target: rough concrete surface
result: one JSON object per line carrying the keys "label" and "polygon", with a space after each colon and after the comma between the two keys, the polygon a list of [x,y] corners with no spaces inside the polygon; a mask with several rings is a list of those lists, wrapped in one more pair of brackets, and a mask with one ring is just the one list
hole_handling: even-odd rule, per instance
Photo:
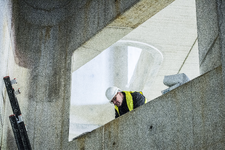
{"label": "rough concrete surface", "polygon": [[224,70],[225,64],[225,60],[224,62],[225,54],[225,49],[224,45],[225,41],[224,42],[225,38],[225,33],[224,35],[225,31],[224,33],[225,29],[225,20],[224,22],[225,18],[224,19],[225,12],[225,8],[224,10],[225,5],[224,1],[220,0],[219,0],[217,4],[218,12],[218,16],[219,22],[218,20],[219,26],[219,31],[220,45],[222,53],[221,52],[222,59],[221,57],[223,69],[223,81],[225,86],[225,78],[224,73],[225,75],[225,68]]}
{"label": "rough concrete surface", "polygon": [[164,85],[168,86],[169,88],[166,89],[162,91],[161,90],[162,94],[164,94],[174,89],[187,82],[191,80],[185,75],[187,74],[181,73],[179,74],[178,74],[173,75],[165,76],[163,81]]}
{"label": "rough concrete surface", "polygon": [[160,92],[163,94],[164,94],[180,86],[181,84],[182,83],[178,83]]}
{"label": "rough concrete surface", "polygon": [[174,85],[178,83],[184,84],[185,83],[191,80],[185,75],[187,74],[181,73],[181,74],[169,75],[164,77],[163,83],[169,87]]}
{"label": "rough concrete surface", "polygon": [[208,71],[220,65],[221,65],[221,55],[222,53],[220,49],[219,36],[219,26],[217,3],[216,1],[204,0],[196,0],[196,7],[198,35],[198,39],[199,57],[200,73],[203,74]]}

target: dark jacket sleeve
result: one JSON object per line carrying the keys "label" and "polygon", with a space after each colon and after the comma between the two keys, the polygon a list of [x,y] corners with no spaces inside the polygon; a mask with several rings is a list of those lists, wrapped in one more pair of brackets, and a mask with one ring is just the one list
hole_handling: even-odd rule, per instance
{"label": "dark jacket sleeve", "polygon": [[115,108],[115,118],[118,118],[119,116],[118,112],[117,112]]}
{"label": "dark jacket sleeve", "polygon": [[135,92],[131,94],[133,98],[133,101],[134,109],[144,104],[145,103],[145,99],[144,95],[143,95],[138,92]]}

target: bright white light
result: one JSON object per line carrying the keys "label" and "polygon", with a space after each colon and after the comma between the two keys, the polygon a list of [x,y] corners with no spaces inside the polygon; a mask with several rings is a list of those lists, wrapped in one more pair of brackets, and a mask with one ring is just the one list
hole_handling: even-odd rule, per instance
{"label": "bright white light", "polygon": [[127,80],[128,85],[126,86],[129,86],[129,84],[135,69],[139,59],[142,49],[135,47],[128,46],[128,82]]}
{"label": "bright white light", "polygon": [[[110,51],[110,49],[107,49],[93,59],[80,68],[74,72],[72,74],[72,78],[71,99],[71,105],[95,105],[108,103],[108,101],[105,96],[105,90],[110,86],[112,86],[110,82],[113,79],[110,79],[110,73],[110,68],[113,66],[109,66]],[[128,46],[128,79],[127,84],[130,81],[134,72],[135,68],[140,56],[142,50],[139,48]]]}
{"label": "bright white light", "polygon": [[107,63],[106,63],[108,59],[109,49],[107,49],[100,54],[96,57],[74,72],[72,74],[72,78],[71,99],[71,105],[90,105],[103,104],[108,102],[108,101],[105,96],[105,89],[109,86],[107,77],[108,75],[107,70],[108,72],[108,67]]}

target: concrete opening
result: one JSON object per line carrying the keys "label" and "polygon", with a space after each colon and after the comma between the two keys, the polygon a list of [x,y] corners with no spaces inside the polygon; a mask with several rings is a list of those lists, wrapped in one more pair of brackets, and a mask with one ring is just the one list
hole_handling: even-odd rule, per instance
{"label": "concrete opening", "polygon": [[[140,25],[127,35],[97,56],[100,51],[102,51],[101,46],[96,46],[90,42],[75,51],[76,55],[73,60],[73,64],[77,63],[73,68],[72,82],[71,97],[70,122],[70,132],[69,140],[83,133],[88,132],[114,119],[114,107],[110,105],[105,97],[105,91],[108,86],[114,85],[119,87],[123,90],[141,90],[149,101],[152,100],[161,95],[161,91],[167,88],[163,83],[163,79],[165,75],[171,75],[181,73],[185,73],[190,79],[194,79],[199,75],[198,44],[196,21],[195,1],[190,1],[176,0],[170,5],[153,16],[147,21]],[[93,62],[94,66],[84,67],[94,60],[101,56],[99,55],[105,55],[101,57],[106,60],[97,63]],[[135,52],[134,57],[130,60],[136,65],[129,65],[129,56],[132,57],[132,52],[133,47]],[[93,70],[94,72],[88,74],[89,70]],[[84,73],[77,73],[82,69]],[[79,94],[83,96],[87,96],[86,98],[78,96]],[[91,96],[90,91],[94,93]],[[106,51],[110,51],[107,55]],[[89,77],[88,81],[85,77]],[[131,52],[130,56],[128,51]],[[87,84],[83,83],[87,81]],[[83,65],[86,61],[87,63]]]}
{"label": "concrete opening", "polygon": [[162,55],[159,50],[158,50],[152,46],[140,42],[125,40],[121,40],[116,43],[101,53],[84,65],[72,73],[71,103],[70,110],[70,120],[69,141],[76,137],[84,133],[89,132],[110,121],[114,119],[115,114],[113,105],[109,103],[105,96],[105,90],[110,86],[116,86],[123,90],[138,90],[143,91],[143,90],[150,75],[152,81],[155,75],[156,76],[161,64],[163,59]]}

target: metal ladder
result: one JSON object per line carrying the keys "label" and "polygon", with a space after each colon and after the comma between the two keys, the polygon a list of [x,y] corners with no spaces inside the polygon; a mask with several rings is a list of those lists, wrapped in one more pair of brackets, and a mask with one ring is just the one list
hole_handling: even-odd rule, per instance
{"label": "metal ladder", "polygon": [[18,149],[19,150],[32,150],[30,143],[25,126],[23,119],[22,121],[22,116],[19,105],[18,101],[15,95],[16,93],[20,93],[20,91],[15,91],[12,86],[12,84],[16,84],[17,83],[15,79],[14,79],[11,81],[9,76],[7,76],[3,78],[3,79],[5,83],[6,88],[11,105],[13,113],[13,115],[10,115],[9,118],[12,128],[16,142]]}

